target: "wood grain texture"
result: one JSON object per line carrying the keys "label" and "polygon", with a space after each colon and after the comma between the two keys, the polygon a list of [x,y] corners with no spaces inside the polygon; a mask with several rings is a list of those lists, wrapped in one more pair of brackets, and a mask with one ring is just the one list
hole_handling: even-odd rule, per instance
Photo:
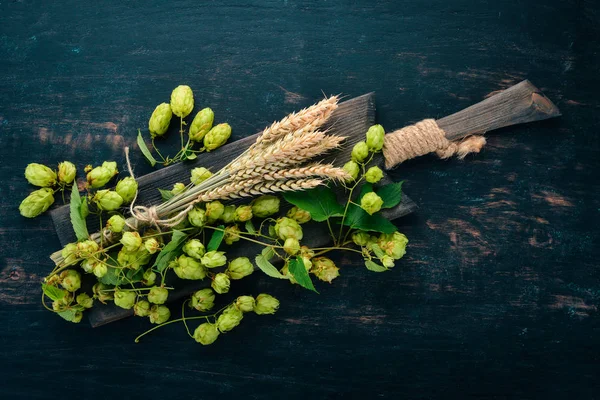
{"label": "wood grain texture", "polygon": [[[591,399],[598,397],[600,277],[600,199],[598,127],[600,123],[600,5],[593,1],[493,1],[443,0],[326,2],[310,0],[225,2],[128,2],[109,0],[98,2],[0,1],[0,306],[0,345],[2,396],[13,399],[47,399],[50,394],[76,392],[81,398],[114,397],[244,398],[269,399],[284,393],[286,399],[406,398]],[[342,275],[331,285],[317,283],[318,295],[255,274],[234,284],[231,292],[249,294],[270,293],[281,299],[281,309],[275,316],[247,316],[240,326],[209,347],[196,345],[181,326],[170,326],[135,345],[132,338],[149,327],[147,320],[131,318],[99,328],[67,324],[39,305],[39,280],[53,267],[46,254],[60,246],[49,215],[30,221],[18,216],[17,205],[32,189],[21,176],[28,162],[53,164],[69,159],[80,168],[112,158],[122,166],[124,145],[134,146],[137,128],[144,128],[151,111],[180,83],[194,88],[198,105],[212,107],[218,121],[232,124],[234,141],[327,94],[342,93],[350,98],[372,91],[377,93],[377,119],[389,132],[426,118],[440,119],[528,78],[560,108],[563,117],[503,129],[489,136],[485,150],[464,160],[441,161],[430,155],[408,161],[389,175],[396,181],[405,180],[405,188],[421,208],[395,223],[410,239],[407,255],[390,274],[367,273],[353,256],[336,257]],[[152,172],[139,155],[134,169],[140,175]],[[168,138],[160,148],[177,149],[177,140]]]}
{"label": "wood grain texture", "polygon": [[445,131],[447,139],[451,141],[463,138],[473,134],[482,134],[497,129],[522,123],[539,121],[560,116],[560,111],[546,96],[529,81],[525,80],[484,100],[465,109],[436,121],[439,127]]}

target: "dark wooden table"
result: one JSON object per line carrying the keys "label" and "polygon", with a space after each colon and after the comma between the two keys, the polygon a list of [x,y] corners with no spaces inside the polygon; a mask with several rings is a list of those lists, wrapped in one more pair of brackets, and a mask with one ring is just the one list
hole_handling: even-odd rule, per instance
{"label": "dark wooden table", "polygon": [[[71,398],[158,398],[315,398],[597,398],[598,392],[600,276],[599,125],[600,5],[593,1],[464,1],[331,2],[286,0],[255,2],[156,2],[0,1],[0,341],[2,398]],[[485,151],[461,161],[424,157],[404,164],[392,173],[421,208],[417,213],[396,222],[411,240],[408,254],[392,273],[368,273],[355,258],[337,258],[343,274],[332,286],[320,284],[320,296],[256,274],[237,285],[237,293],[271,292],[283,301],[277,316],[250,318],[209,348],[190,341],[182,326],[172,326],[136,345],[132,338],[149,325],[142,319],[130,319],[97,329],[66,323],[40,306],[39,280],[53,267],[47,255],[59,247],[49,216],[27,221],[18,214],[18,205],[31,189],[22,176],[28,162],[54,164],[67,158],[81,166],[111,158],[123,163],[123,146],[134,144],[137,127],[145,127],[151,110],[180,82],[192,85],[198,104],[213,107],[219,121],[227,121],[234,127],[234,140],[256,132],[271,121],[320,98],[322,91],[353,96],[376,90],[379,120],[389,131],[425,117],[439,118],[527,78],[542,89],[564,113],[560,119],[506,129],[490,136]],[[136,172],[151,171],[136,152]]]}

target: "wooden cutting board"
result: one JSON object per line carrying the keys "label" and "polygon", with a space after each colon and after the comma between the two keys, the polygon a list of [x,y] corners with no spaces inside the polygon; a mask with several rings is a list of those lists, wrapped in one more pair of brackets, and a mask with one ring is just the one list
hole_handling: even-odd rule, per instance
{"label": "wooden cutting board", "polygon": [[[214,172],[225,166],[254,142],[258,134],[256,134],[226,145],[216,151],[202,154],[195,160],[176,164],[137,178],[139,183],[139,192],[136,204],[150,206],[161,202],[161,196],[157,188],[169,189],[177,182],[189,182],[190,170],[201,165]],[[350,159],[350,155],[353,145],[364,139],[367,129],[375,123],[375,96],[373,92],[342,102],[332,115],[326,126],[330,134],[347,137],[341,147],[325,157],[325,161],[341,166]],[[92,326],[99,326],[132,315],[132,310],[125,310],[110,304],[96,306],[88,312]],[[61,245],[76,241],[69,217],[69,206],[61,206],[50,212]],[[170,301],[182,298],[203,287],[209,286],[211,281],[183,281],[174,276],[167,283],[176,288],[169,296]],[[305,225],[305,239],[302,243],[312,247],[320,247],[328,244],[331,240],[327,230],[320,224],[309,223]],[[260,253],[261,247],[247,242],[237,243],[224,249],[230,259],[243,255],[251,258]],[[394,208],[383,211],[385,217],[392,220],[413,212],[418,207],[408,196],[403,195],[401,203]],[[88,221],[90,232],[98,231],[97,221]],[[373,162],[383,167],[383,158],[380,153]],[[384,175],[383,184],[391,182],[388,176]],[[239,202],[250,202],[249,198]]]}

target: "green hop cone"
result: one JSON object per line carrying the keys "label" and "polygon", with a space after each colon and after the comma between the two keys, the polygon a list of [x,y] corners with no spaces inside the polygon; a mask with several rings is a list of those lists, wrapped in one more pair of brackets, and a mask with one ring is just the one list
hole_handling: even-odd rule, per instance
{"label": "green hop cone", "polygon": [[73,317],[70,322],[75,323],[80,323],[83,317],[83,312],[78,310],[74,313]]}
{"label": "green hop cone", "polygon": [[145,300],[141,300],[137,302],[136,302],[134,306],[133,307],[134,313],[136,316],[143,317],[149,316],[151,306],[149,302]]}
{"label": "green hop cone", "polygon": [[231,135],[231,128],[229,124],[225,123],[221,123],[213,127],[205,136],[203,140],[204,146],[207,151],[212,151],[220,147],[225,144]]}
{"label": "green hop cone", "polygon": [[30,184],[41,187],[50,187],[55,185],[57,181],[57,174],[53,170],[46,166],[42,164],[35,163],[31,163],[26,166],[25,172],[25,177]]}
{"label": "green hop cone", "polygon": [[279,301],[274,297],[270,295],[262,293],[257,296],[255,301],[254,312],[259,315],[272,314],[276,312],[279,307]]}
{"label": "green hop cone", "polygon": [[75,270],[65,270],[60,274],[61,284],[63,288],[70,292],[74,292],[78,290],[81,286],[81,277],[80,273]]}
{"label": "green hop cone", "polygon": [[84,240],[86,241],[78,242],[77,245],[77,253],[79,258],[89,258],[93,256],[99,249],[98,245],[95,241],[91,240]]}
{"label": "green hop cone", "polygon": [[58,174],[57,174],[59,182],[67,185],[72,183],[74,181],[76,174],[76,166],[72,163],[68,161],[65,161],[58,164]]}
{"label": "green hop cone", "polygon": [[408,238],[404,234],[397,232],[392,233],[394,234],[381,234],[377,242],[378,246],[389,256],[396,260],[400,259],[405,255],[406,251],[406,247],[408,243]]}
{"label": "green hop cone", "polygon": [[114,298],[114,292],[111,290],[112,286],[107,285],[100,282],[96,282],[98,283],[94,284],[92,290],[94,294],[94,297],[104,304],[108,301],[112,301]]}
{"label": "green hop cone", "polygon": [[373,184],[379,182],[383,177],[383,172],[379,167],[375,166],[369,168],[366,173],[365,176],[366,181]]}
{"label": "green hop cone", "polygon": [[112,215],[108,220],[106,226],[111,232],[118,233],[122,232],[125,226],[125,220],[122,216],[118,215]]}
{"label": "green hop cone", "polygon": [[169,308],[163,305],[153,305],[150,310],[149,316],[150,322],[156,324],[160,324],[164,323],[168,321],[171,315]]}
{"label": "green hop cone", "polygon": [[97,191],[94,196],[93,200],[97,205],[100,210],[109,211],[113,211],[118,209],[123,203],[123,199],[117,192],[106,189]]}
{"label": "green hop cone", "polygon": [[198,326],[195,330],[193,336],[195,341],[203,345],[210,345],[216,341],[220,333],[218,329],[216,324],[205,322]]}
{"label": "green hop cone", "polygon": [[263,195],[254,200],[251,205],[252,213],[254,217],[265,218],[279,212],[280,203],[280,199],[276,196],[270,195]]}
{"label": "green hop cone", "polygon": [[143,245],[146,251],[150,254],[154,254],[160,250],[160,246],[161,246],[159,242],[156,238],[148,238],[150,239],[146,239],[143,243]]}
{"label": "green hop cone", "polygon": [[294,238],[289,238],[285,240],[283,248],[286,253],[290,255],[294,255],[298,253],[300,250],[300,244],[298,240]]}
{"label": "green hop cone", "polygon": [[192,168],[190,181],[195,185],[198,185],[212,176],[212,173],[207,169],[203,167],[198,167],[193,169]]}
{"label": "green hop cone", "polygon": [[175,183],[172,189],[171,188],[171,192],[174,196],[184,192],[186,189],[186,185],[182,183]]}
{"label": "green hop cone", "polygon": [[378,124],[370,127],[366,134],[366,143],[368,147],[369,151],[376,152],[380,151],[383,147],[384,143],[385,132],[383,127]]}
{"label": "green hop cone", "polygon": [[352,160],[358,163],[362,163],[368,157],[369,151],[367,144],[363,141],[361,141],[356,144],[353,148],[351,155]]}
{"label": "green hop cone", "polygon": [[182,249],[185,254],[198,260],[200,260],[206,252],[205,247],[200,240],[196,239],[191,239],[186,242]]}
{"label": "green hop cone", "polygon": [[206,288],[197,291],[192,295],[191,300],[191,307],[201,312],[205,312],[210,310],[214,307],[215,295],[214,291],[210,288]]}
{"label": "green hop cone", "polygon": [[108,272],[108,268],[105,264],[101,263],[95,263],[92,267],[92,271],[94,275],[98,278],[101,278],[105,276]]}
{"label": "green hop cone", "polygon": [[310,221],[311,220],[311,216],[310,212],[307,211],[294,206],[287,212],[286,216],[294,220],[300,224],[302,224]]}
{"label": "green hop cone", "polygon": [[250,312],[254,310],[255,303],[255,299],[251,296],[239,296],[236,300],[234,304],[239,310],[245,313]]}
{"label": "green hop cone", "polygon": [[86,293],[80,293],[76,298],[76,303],[87,309],[92,308],[94,299],[91,297]]}
{"label": "green hop cone", "polygon": [[205,204],[205,209],[207,218],[209,222],[213,222],[217,220],[217,219],[221,217],[224,211],[225,207],[220,201],[214,201]]}
{"label": "green hop cone", "polygon": [[221,216],[221,220],[225,223],[229,224],[235,221],[235,213],[236,209],[235,205],[230,205],[225,207],[223,214]]}
{"label": "green hop cone", "polygon": [[156,107],[151,116],[149,120],[148,127],[152,138],[164,135],[167,131],[172,117],[172,112],[170,104],[166,103],[161,103]]}
{"label": "green hop cone", "polygon": [[63,257],[63,261],[64,265],[70,265],[76,262],[78,258],[78,254],[77,245],[76,243],[68,243],[61,251],[61,256]]}
{"label": "green hop cone", "polygon": [[53,302],[52,305],[53,310],[59,312],[59,311],[63,311],[69,307],[73,300],[73,294],[69,293],[66,293],[63,297],[58,300]]}
{"label": "green hop cone", "polygon": [[191,257],[184,255],[180,255],[177,260],[172,266],[175,273],[179,278],[189,280],[200,280],[206,278],[206,268],[198,261]]}
{"label": "green hop cone", "polygon": [[221,315],[220,314],[217,320],[217,326],[220,332],[226,332],[230,331],[234,328],[239,325],[243,318],[243,312],[233,305],[226,308]]}
{"label": "green hop cone", "polygon": [[142,244],[142,239],[138,232],[124,232],[122,237],[120,241],[123,246],[123,249],[127,252],[135,252],[139,249]]}
{"label": "green hop cone", "polygon": [[142,279],[142,281],[141,281],[143,285],[148,287],[154,285],[157,277],[157,274],[153,271],[151,269],[147,269],[143,274]]}
{"label": "green hop cone", "polygon": [[98,188],[103,186],[107,184],[118,172],[115,162],[104,162],[102,166],[96,167],[91,170],[87,173],[87,181],[88,185],[92,188]]}
{"label": "green hop cone", "polygon": [[383,200],[374,192],[369,192],[362,197],[361,202],[361,208],[371,215],[381,210],[381,206],[383,205]]}
{"label": "green hop cone", "polygon": [[206,224],[207,220],[206,214],[205,210],[202,209],[198,207],[195,207],[191,210],[190,210],[187,217],[189,222],[192,226],[198,227],[202,227]]}
{"label": "green hop cone", "polygon": [[228,275],[224,273],[219,273],[214,276],[214,277],[212,281],[211,286],[215,292],[219,294],[223,294],[228,292],[230,288],[230,279]]}
{"label": "green hop cone", "polygon": [[158,287],[156,286],[151,288],[148,294],[147,298],[150,303],[157,304],[164,304],[167,300],[169,294],[167,289],[162,287]]}
{"label": "green hop cone", "polygon": [[313,266],[311,272],[319,279],[323,281],[331,283],[333,280],[339,276],[339,269],[334,263],[331,259],[324,257],[318,257],[313,259],[312,258]]}
{"label": "green hop cone", "polygon": [[116,289],[114,293],[114,303],[119,307],[125,309],[131,309],[136,302],[137,294],[133,291],[128,291],[124,290]]}
{"label": "green hop cone", "polygon": [[205,136],[211,129],[214,121],[214,112],[209,108],[204,108],[196,114],[190,126],[189,131],[189,136],[191,141],[198,142],[202,141]]}
{"label": "green hop cone", "polygon": [[114,176],[114,175],[118,174],[117,163],[113,161],[104,161],[102,165],[102,168],[104,168],[108,171]]}
{"label": "green hop cone", "polygon": [[224,231],[224,235],[223,239],[227,245],[230,245],[240,240],[240,236],[239,233],[241,232],[240,228],[236,225],[232,225],[227,227],[226,227]]}
{"label": "green hop cone", "polygon": [[194,99],[192,90],[189,86],[185,85],[180,85],[173,90],[171,95],[170,104],[171,109],[173,113],[180,118],[184,118],[190,114],[193,109],[194,105]]}
{"label": "green hop cone", "polygon": [[354,161],[348,161],[343,167],[343,168],[350,176],[354,182],[357,178],[360,172],[360,167],[358,163]]}
{"label": "green hop cone", "polygon": [[358,246],[365,247],[369,242],[370,237],[369,233],[362,231],[357,231],[352,234],[352,241]]}
{"label": "green hop cone", "polygon": [[252,207],[248,205],[243,205],[236,208],[234,216],[235,221],[240,222],[245,222],[251,220],[253,216]]}
{"label": "green hop cone", "polygon": [[387,268],[393,268],[395,265],[394,259],[391,257],[387,255],[386,255],[379,259],[381,260],[383,266]]}
{"label": "green hop cone", "polygon": [[81,262],[81,267],[85,273],[93,273],[93,270],[96,264],[100,263],[94,259],[89,258],[91,259],[86,259]]}
{"label": "green hop cone", "polygon": [[238,280],[250,275],[254,272],[254,267],[250,260],[246,257],[240,257],[233,259],[229,264],[226,273],[234,280]]}
{"label": "green hop cone", "polygon": [[281,240],[285,240],[289,238],[293,238],[299,241],[303,239],[303,234],[302,227],[294,220],[290,218],[286,217],[282,217],[277,220],[274,228],[276,234]]}
{"label": "green hop cone", "polygon": [[127,204],[131,202],[134,198],[137,192],[138,188],[138,183],[134,178],[130,176],[123,179],[118,182],[114,190],[122,197],[124,203]]}
{"label": "green hop cone", "polygon": [[22,201],[19,207],[20,214],[25,217],[29,218],[33,218],[39,215],[47,210],[54,202],[53,190],[49,188],[42,188],[34,191]]}
{"label": "green hop cone", "polygon": [[224,252],[220,251],[209,251],[203,255],[201,260],[202,264],[208,268],[214,268],[222,266],[226,264],[227,260]]}

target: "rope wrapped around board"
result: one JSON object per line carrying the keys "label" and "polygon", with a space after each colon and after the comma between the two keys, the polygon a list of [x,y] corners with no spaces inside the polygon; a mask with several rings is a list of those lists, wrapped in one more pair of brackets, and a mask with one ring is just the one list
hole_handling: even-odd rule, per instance
{"label": "rope wrapped around board", "polygon": [[389,169],[407,160],[430,153],[435,152],[441,159],[446,159],[456,155],[459,159],[463,159],[468,153],[478,153],[486,143],[486,139],[480,135],[472,135],[456,141],[449,141],[446,137],[444,130],[440,128],[434,119],[425,119],[417,123],[403,128],[386,135],[384,143],[383,152],[385,160],[386,168]]}

